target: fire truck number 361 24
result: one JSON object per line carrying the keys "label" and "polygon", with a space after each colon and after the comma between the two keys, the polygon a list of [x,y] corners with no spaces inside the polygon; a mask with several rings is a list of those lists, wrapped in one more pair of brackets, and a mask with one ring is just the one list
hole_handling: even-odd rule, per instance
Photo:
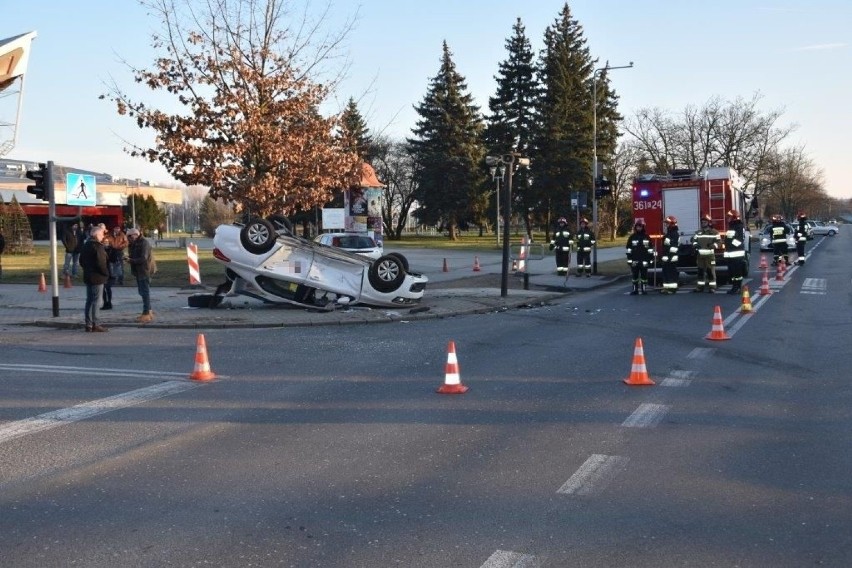
{"label": "fire truck number 361 24", "polygon": [[634,201],[634,210],[651,210],[662,209],[662,200],[653,200],[649,201]]}

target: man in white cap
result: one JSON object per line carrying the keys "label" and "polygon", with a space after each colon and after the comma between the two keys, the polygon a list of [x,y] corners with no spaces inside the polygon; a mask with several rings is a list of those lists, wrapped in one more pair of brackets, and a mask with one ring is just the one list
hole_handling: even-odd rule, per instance
{"label": "man in white cap", "polygon": [[127,259],[130,265],[131,272],[136,278],[138,291],[143,303],[143,312],[135,320],[140,323],[148,323],[154,320],[150,299],[150,277],[157,270],[150,243],[142,236],[137,228],[132,228],[127,231],[129,257]]}
{"label": "man in white cap", "polygon": [[106,332],[108,329],[98,324],[100,304],[104,286],[109,277],[109,270],[106,251],[102,243],[105,235],[105,228],[95,225],[90,230],[90,237],[84,244],[79,259],[80,265],[83,271],[83,277],[86,288],[85,319],[85,332]]}

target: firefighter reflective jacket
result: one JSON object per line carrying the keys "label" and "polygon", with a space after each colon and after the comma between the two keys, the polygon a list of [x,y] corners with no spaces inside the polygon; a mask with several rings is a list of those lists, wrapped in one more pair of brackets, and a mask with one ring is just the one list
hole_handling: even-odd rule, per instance
{"label": "firefighter reflective jacket", "polygon": [[712,256],[719,247],[721,239],[718,231],[712,227],[708,226],[700,229],[693,235],[692,240],[693,246],[699,256]]}
{"label": "firefighter reflective jacket", "polygon": [[596,241],[594,234],[589,228],[581,228],[578,233],[576,238],[577,244],[577,250],[581,252],[590,252]]}
{"label": "firefighter reflective jacket", "polygon": [[632,265],[637,265],[648,266],[654,257],[654,250],[652,246],[651,239],[644,230],[642,231],[635,231],[628,237],[626,247],[626,254],[628,262]]}
{"label": "firefighter reflective jacket", "polygon": [[561,228],[556,231],[550,245],[550,249],[565,252],[569,252],[574,242],[572,234],[567,228]]}
{"label": "firefighter reflective jacket", "polygon": [[725,248],[724,257],[729,258],[740,258],[745,257],[746,253],[745,248],[745,231],[744,226],[741,220],[735,220],[730,223],[725,236]]}
{"label": "firefighter reflective jacket", "polygon": [[676,225],[668,226],[663,242],[662,257],[662,262],[670,262],[674,263],[678,262],[679,229]]}

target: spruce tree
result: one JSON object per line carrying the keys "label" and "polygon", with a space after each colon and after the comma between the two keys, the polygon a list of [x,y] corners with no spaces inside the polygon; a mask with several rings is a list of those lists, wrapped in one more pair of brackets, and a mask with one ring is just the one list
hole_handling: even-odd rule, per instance
{"label": "spruce tree", "polygon": [[616,150],[619,133],[619,124],[623,117],[619,113],[617,108],[619,98],[611,86],[608,74],[605,70],[599,76],[596,89],[591,86],[592,92],[596,92],[597,98],[597,153],[598,161],[602,166],[603,174],[611,180],[615,179],[615,173],[613,169],[612,158]]}
{"label": "spruce tree", "polygon": [[[485,134],[486,147],[489,155],[500,155],[513,152],[529,157],[536,123],[535,106],[540,93],[540,89],[533,60],[534,54],[521,19],[518,17],[512,29],[513,34],[505,43],[509,56],[498,65],[497,88],[495,96],[489,99],[490,114]],[[520,168],[514,173],[513,188],[513,211],[527,211],[536,201],[529,191],[530,169]]]}
{"label": "spruce tree", "polygon": [[539,68],[542,91],[538,106],[538,122],[533,155],[534,187],[538,197],[555,216],[566,215],[570,209],[570,191],[587,191],[589,199],[593,198],[591,169],[592,149],[592,109],[591,80],[594,69],[582,28],[572,16],[567,2],[554,23],[545,30],[543,50],[540,57]]}
{"label": "spruce tree", "polygon": [[349,150],[355,152],[363,162],[370,162],[372,159],[372,139],[365,121],[358,108],[357,104],[353,98],[350,98],[346,107],[341,114],[341,122],[344,132]]}
{"label": "spruce tree", "polygon": [[420,117],[413,131],[413,137],[408,139],[409,150],[416,164],[414,177],[418,188],[418,199],[422,207],[418,214],[422,221],[431,224],[441,222],[448,227],[450,239],[456,240],[458,225],[466,223],[471,213],[471,204],[481,196],[484,190],[485,172],[483,162],[485,154],[482,138],[484,127],[479,111],[467,89],[466,81],[457,71],[448,45],[444,42],[440,68],[437,75],[431,79],[428,91],[421,103],[415,109]]}

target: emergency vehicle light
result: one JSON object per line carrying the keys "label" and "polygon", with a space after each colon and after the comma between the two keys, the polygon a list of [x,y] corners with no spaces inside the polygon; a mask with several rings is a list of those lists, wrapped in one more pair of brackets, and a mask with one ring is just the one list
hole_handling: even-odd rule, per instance
{"label": "emergency vehicle light", "polygon": [[644,188],[639,190],[639,196],[642,198],[646,198],[648,197],[650,193],[648,189]]}

